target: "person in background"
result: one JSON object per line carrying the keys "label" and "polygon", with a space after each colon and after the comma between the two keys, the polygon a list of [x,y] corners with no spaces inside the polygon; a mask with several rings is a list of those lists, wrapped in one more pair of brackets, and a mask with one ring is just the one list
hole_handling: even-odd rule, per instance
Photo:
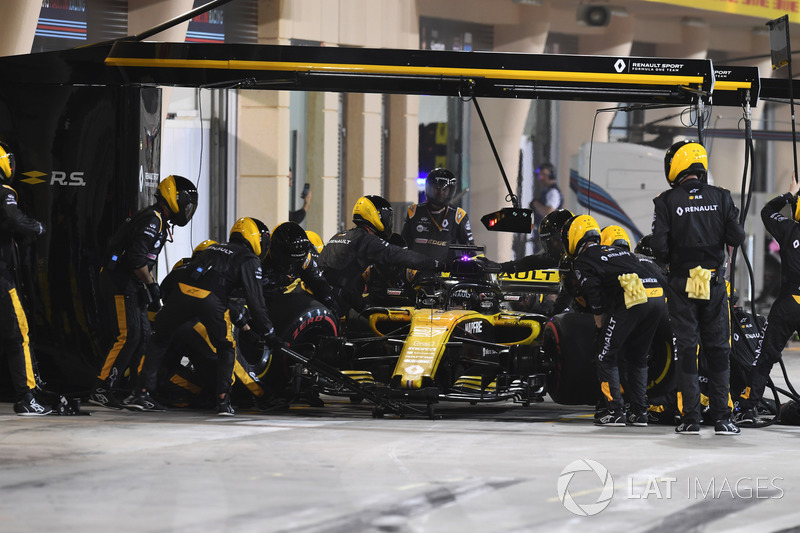
{"label": "person in background", "polygon": [[534,248],[534,252],[540,251],[540,239],[537,232],[541,222],[545,216],[563,206],[563,196],[557,184],[557,179],[555,167],[552,163],[544,162],[536,171],[536,185],[534,199],[530,204],[530,208],[533,212],[534,218],[531,238]]}
{"label": "person in background", "polygon": [[5,143],[0,142],[0,319],[0,348],[5,354],[10,371],[11,381],[17,397],[14,407],[15,413],[22,416],[48,415],[53,409],[38,402],[35,395],[38,385],[35,370],[35,358],[30,345],[28,322],[16,285],[15,274],[17,263],[15,237],[35,237],[43,234],[45,230],[42,224],[24,214],[18,207],[16,191],[11,187],[15,173],[16,164],[14,155]]}
{"label": "person in background", "polygon": [[[289,212],[288,221],[298,223],[298,224],[302,223],[306,216],[311,202],[312,193],[309,183],[305,183],[300,196],[303,201],[303,206],[296,210]],[[289,169],[289,181],[292,183],[293,170]]]}

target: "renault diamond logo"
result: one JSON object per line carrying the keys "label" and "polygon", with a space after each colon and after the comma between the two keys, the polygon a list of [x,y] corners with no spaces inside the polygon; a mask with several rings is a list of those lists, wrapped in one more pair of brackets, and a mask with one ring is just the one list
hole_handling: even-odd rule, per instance
{"label": "renault diamond logo", "polygon": [[26,172],[22,174],[29,177],[19,180],[32,185],[42,183],[46,180],[40,179],[42,176],[46,176],[46,174],[42,172],[33,170],[33,171]]}
{"label": "renault diamond logo", "polygon": [[618,59],[614,66],[615,70],[619,73],[620,73],[626,68],[626,64],[625,63],[622,59]]}

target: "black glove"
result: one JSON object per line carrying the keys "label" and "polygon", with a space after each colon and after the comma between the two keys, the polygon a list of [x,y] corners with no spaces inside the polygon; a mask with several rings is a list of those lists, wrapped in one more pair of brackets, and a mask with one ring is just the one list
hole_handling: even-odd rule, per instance
{"label": "black glove", "polygon": [[146,285],[149,301],[147,309],[152,312],[156,312],[160,310],[162,306],[161,301],[161,292],[159,284],[155,282]]}
{"label": "black glove", "polygon": [[270,333],[263,336],[263,340],[265,344],[272,352],[276,352],[284,348],[288,348],[288,344],[282,340],[276,335],[274,333]]}
{"label": "black glove", "polygon": [[504,273],[512,274],[517,272],[517,267],[516,269],[515,261],[508,261],[506,262],[500,263],[501,272]]}
{"label": "black glove", "polygon": [[501,264],[489,259],[484,256],[478,256],[473,258],[473,260],[479,263],[483,268],[485,272],[493,273],[502,272],[503,270]]}
{"label": "black glove", "polygon": [[327,297],[329,298],[324,298],[322,302],[326,307],[332,311],[332,312],[337,318],[342,316],[342,312],[339,308],[338,303],[334,297]]}
{"label": "black glove", "polygon": [[540,313],[549,316],[553,316],[555,308],[555,301],[548,298],[545,298],[540,305]]}

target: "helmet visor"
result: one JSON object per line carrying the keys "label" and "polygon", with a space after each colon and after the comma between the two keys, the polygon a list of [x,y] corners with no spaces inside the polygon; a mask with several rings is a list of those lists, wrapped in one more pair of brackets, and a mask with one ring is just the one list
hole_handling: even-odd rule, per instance
{"label": "helmet visor", "polygon": [[454,196],[456,187],[456,179],[442,176],[437,176],[429,179],[426,185],[426,197],[429,202],[438,205],[448,205]]}

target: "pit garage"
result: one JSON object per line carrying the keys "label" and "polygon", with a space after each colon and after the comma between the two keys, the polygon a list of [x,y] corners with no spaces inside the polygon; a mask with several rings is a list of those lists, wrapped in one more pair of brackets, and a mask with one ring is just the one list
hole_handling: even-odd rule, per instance
{"label": "pit garage", "polygon": [[[29,251],[37,266],[26,281],[37,306],[36,350],[52,391],[66,403],[65,415],[26,420],[0,411],[3,501],[0,505],[0,530],[157,530],[330,531],[571,530],[587,526],[643,531],[745,529],[788,531],[800,524],[800,514],[790,502],[800,479],[790,460],[798,427],[786,423],[747,431],[736,439],[717,439],[707,430],[691,442],[674,434],[669,424],[612,431],[592,426],[592,383],[566,372],[575,351],[543,345],[550,318],[506,311],[500,300],[527,281],[542,293],[554,288],[547,272],[532,273],[529,279],[499,281],[497,292],[476,281],[469,268],[418,297],[416,309],[453,308],[457,297],[488,303],[479,316],[455,313],[448,348],[465,349],[467,333],[492,332],[470,343],[488,361],[453,375],[445,390],[419,386],[423,394],[386,391],[393,387],[375,387],[354,370],[340,365],[345,343],[358,358],[358,341],[325,344],[336,356],[322,356],[317,342],[310,351],[296,350],[298,387],[311,380],[325,406],[304,403],[238,410],[234,420],[221,420],[197,409],[171,409],[165,413],[114,413],[79,404],[101,352],[95,296],[99,258],[104,244],[124,217],[147,203],[156,185],[161,148],[153,141],[161,112],[161,87],[245,87],[261,91],[283,90],[448,95],[471,101],[482,120],[479,102],[492,98],[613,101],[625,106],[655,105],[688,109],[701,116],[706,105],[741,107],[744,116],[764,98],[786,99],[790,86],[763,77],[756,67],[720,66],[707,59],[628,58],[651,69],[633,74],[616,65],[619,58],[578,56],[331,48],[310,46],[153,43],[135,39],[31,57],[0,58],[0,68],[14,80],[0,85],[3,123],[37,125],[14,131],[27,174],[20,195],[53,230],[46,241]],[[498,157],[498,187],[508,188],[508,203],[484,217],[487,230],[530,228],[530,214],[521,206]],[[387,337],[395,330],[381,324],[414,324],[414,312],[389,308],[370,314],[372,330]],[[38,172],[62,184],[49,195],[36,194]],[[796,396],[790,382],[776,374],[774,390],[786,400]],[[799,371],[794,343],[784,353],[788,377]],[[62,169],[85,168],[103,179],[82,187],[85,177]],[[656,371],[654,380],[668,375],[669,356]],[[483,123],[488,142],[494,133]],[[697,138],[705,136],[700,120]]]}

